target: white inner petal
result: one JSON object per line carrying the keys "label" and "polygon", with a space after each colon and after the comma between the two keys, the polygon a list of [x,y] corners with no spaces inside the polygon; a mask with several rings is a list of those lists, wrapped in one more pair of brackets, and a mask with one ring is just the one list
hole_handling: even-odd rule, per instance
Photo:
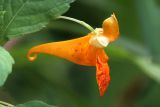
{"label": "white inner petal", "polygon": [[103,34],[98,32],[99,29],[94,30],[97,32],[97,35],[93,36],[90,40],[89,43],[93,46],[97,47],[98,48],[102,48],[107,47],[107,46],[109,43],[109,39],[106,37],[102,35]]}
{"label": "white inner petal", "polygon": [[97,39],[98,43],[103,47],[106,47],[109,43],[109,41],[107,37],[102,36],[98,36]]}
{"label": "white inner petal", "polygon": [[106,47],[109,43],[109,41],[107,37],[103,36],[95,36],[91,38],[89,42],[92,46],[94,46],[98,48],[102,48]]}

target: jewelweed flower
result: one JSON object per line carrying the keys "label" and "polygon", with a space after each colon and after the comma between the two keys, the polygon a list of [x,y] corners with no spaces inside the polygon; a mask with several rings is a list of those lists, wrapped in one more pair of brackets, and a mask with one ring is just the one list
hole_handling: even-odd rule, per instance
{"label": "jewelweed flower", "polygon": [[103,96],[109,84],[110,80],[110,72],[108,64],[108,57],[105,52],[103,48],[105,48],[109,43],[114,41],[115,40],[116,40],[119,35],[119,29],[118,22],[114,14],[113,14],[103,22],[102,28],[97,28],[92,32],[88,34],[85,36],[78,38],[64,41],[48,43],[36,46],[30,49],[28,53],[28,58],[30,61],[34,61],[36,58],[38,53],[42,53],[49,54],[63,58],[68,60],[76,64],[87,66],[96,66],[96,77],[97,83],[99,88],[100,96]]}

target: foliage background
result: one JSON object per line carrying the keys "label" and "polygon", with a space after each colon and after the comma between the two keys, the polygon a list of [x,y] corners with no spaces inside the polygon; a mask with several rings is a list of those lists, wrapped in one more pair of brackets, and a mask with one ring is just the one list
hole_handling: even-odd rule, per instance
{"label": "foliage background", "polygon": [[160,42],[160,19],[160,5],[158,0],[78,0],[71,4],[70,10],[66,13],[64,15],[76,18],[84,21],[95,27],[101,27],[102,21],[114,12],[118,18],[121,34],[119,40],[109,45],[106,49],[106,51],[109,57],[109,63],[111,70],[111,82],[107,92],[104,97],[100,97],[99,95],[95,77],[95,67],[88,67],[77,65],[62,59],[48,55],[39,55],[38,59],[33,62],[29,62],[26,57],[28,50],[33,46],[48,42],[64,40],[79,37],[88,33],[86,29],[75,23],[69,21],[59,20],[50,22],[50,23],[46,29],[36,33],[14,39],[6,47],[10,52],[14,58],[16,63],[14,64],[12,74],[10,74],[8,79],[5,84],[0,90],[0,100],[1,100],[15,104],[22,103],[33,99],[41,100],[50,104],[59,106],[60,107],[160,107],[160,84]]}

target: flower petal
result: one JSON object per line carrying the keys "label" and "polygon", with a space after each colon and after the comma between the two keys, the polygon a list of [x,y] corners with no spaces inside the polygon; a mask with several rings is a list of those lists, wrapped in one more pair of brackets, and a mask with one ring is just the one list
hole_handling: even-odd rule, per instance
{"label": "flower petal", "polygon": [[96,68],[96,75],[97,83],[99,88],[100,96],[103,96],[105,92],[108,87],[110,80],[109,67],[106,61],[103,61],[98,55],[97,59]]}
{"label": "flower petal", "polygon": [[34,61],[36,58],[38,53],[43,53],[52,55],[60,57],[68,60],[77,64],[89,66],[95,66],[96,64],[96,56],[99,49],[98,49],[94,47],[89,44],[89,40],[92,35],[92,33],[91,33],[86,36],[83,37],[70,40],[57,42],[48,43],[37,46],[34,47],[30,49],[27,56],[30,61]]}
{"label": "flower petal", "polygon": [[103,25],[103,35],[109,38],[110,42],[111,42],[117,39],[119,35],[119,27],[118,22],[114,13],[113,15],[110,16],[112,17],[110,17],[105,20],[104,21],[102,27]]}

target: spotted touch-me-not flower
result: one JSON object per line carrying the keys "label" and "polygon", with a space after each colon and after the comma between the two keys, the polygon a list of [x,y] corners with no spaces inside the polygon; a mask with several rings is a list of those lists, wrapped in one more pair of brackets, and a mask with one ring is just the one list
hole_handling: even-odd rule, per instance
{"label": "spotted touch-me-not flower", "polygon": [[119,29],[118,22],[114,14],[113,14],[103,22],[102,28],[97,28],[93,31],[85,36],[78,38],[64,41],[54,42],[44,44],[36,46],[30,49],[28,53],[28,58],[30,61],[34,61],[36,58],[38,53],[42,53],[49,54],[63,58],[68,60],[76,64],[87,66],[96,66],[96,75],[97,83],[99,88],[100,96],[103,96],[109,84],[110,80],[110,72],[108,64],[108,57],[105,52],[103,48],[104,48],[111,42],[112,42],[118,38],[119,34]]}

